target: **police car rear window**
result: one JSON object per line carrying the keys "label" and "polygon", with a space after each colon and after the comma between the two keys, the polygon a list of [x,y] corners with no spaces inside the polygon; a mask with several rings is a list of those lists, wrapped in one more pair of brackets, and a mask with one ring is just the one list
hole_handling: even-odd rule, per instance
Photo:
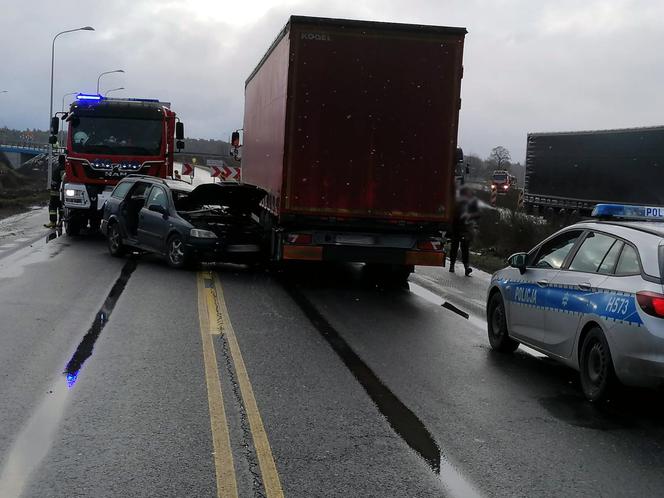
{"label": "police car rear window", "polygon": [[611,248],[605,257],[599,269],[599,273],[603,273],[612,274],[614,271],[624,243],[620,241],[616,241]]}
{"label": "police car rear window", "polygon": [[615,238],[605,235],[591,232],[589,233],[571,262],[569,269],[573,271],[589,272],[593,273],[597,272],[605,257],[614,244],[617,242]]}
{"label": "police car rear window", "polygon": [[632,246],[625,244],[624,248],[621,254],[616,270],[616,275],[628,275],[639,274],[641,270],[640,269],[639,258],[637,252]]}

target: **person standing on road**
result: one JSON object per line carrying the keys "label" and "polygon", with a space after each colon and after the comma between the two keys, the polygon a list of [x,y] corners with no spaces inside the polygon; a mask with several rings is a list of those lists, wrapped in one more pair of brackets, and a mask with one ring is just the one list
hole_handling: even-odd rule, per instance
{"label": "person standing on road", "polygon": [[54,164],[52,171],[50,186],[49,209],[49,223],[44,225],[47,228],[55,228],[62,223],[62,203],[60,197],[60,187],[64,174],[64,155],[60,155],[57,164]]}
{"label": "person standing on road", "polygon": [[462,186],[459,190],[456,203],[451,236],[450,266],[449,271],[455,273],[455,264],[459,248],[461,245],[461,259],[464,266],[466,277],[472,273],[472,269],[469,265],[469,251],[470,245],[475,233],[479,216],[479,202],[472,189],[466,186]]}

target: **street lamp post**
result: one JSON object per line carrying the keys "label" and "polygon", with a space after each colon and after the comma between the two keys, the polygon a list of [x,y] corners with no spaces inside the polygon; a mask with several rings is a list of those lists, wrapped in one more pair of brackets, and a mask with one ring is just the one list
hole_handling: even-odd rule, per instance
{"label": "street lamp post", "polygon": [[104,95],[105,96],[106,96],[110,93],[116,91],[124,90],[126,88],[122,87],[118,87],[106,91]]}
{"label": "street lamp post", "polygon": [[101,93],[100,92],[100,80],[103,75],[115,73],[124,73],[125,71],[121,69],[116,69],[118,70],[115,70],[103,72],[98,76],[97,85],[97,94]]}
{"label": "street lamp post", "polygon": [[6,90],[0,90],[0,94],[8,93],[8,91]]}
{"label": "street lamp post", "polygon": [[[77,29],[67,30],[58,33],[53,37],[52,46],[50,90],[49,126],[48,129],[50,135],[51,129],[51,120],[53,116],[53,92],[54,70],[54,48],[56,39],[61,35],[68,33],[79,31],[94,31],[94,28],[90,26],[85,26]],[[48,165],[47,188],[49,190],[51,180],[53,164],[52,157],[53,147],[49,140],[48,149]]]}
{"label": "street lamp post", "polygon": [[[64,113],[65,103],[65,101],[66,97],[70,96],[77,95],[78,92],[71,92],[63,95],[62,99],[61,112]],[[60,139],[59,141],[61,145],[64,138],[64,129],[61,129],[60,134]]]}

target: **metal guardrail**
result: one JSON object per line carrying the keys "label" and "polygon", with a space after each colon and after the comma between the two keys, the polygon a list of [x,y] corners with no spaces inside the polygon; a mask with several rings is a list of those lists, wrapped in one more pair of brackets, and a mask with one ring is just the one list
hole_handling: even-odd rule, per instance
{"label": "metal guardrail", "polygon": [[23,142],[21,143],[0,143],[0,151],[9,152],[26,152],[38,154],[44,153],[48,151],[48,144],[38,144],[27,142]]}

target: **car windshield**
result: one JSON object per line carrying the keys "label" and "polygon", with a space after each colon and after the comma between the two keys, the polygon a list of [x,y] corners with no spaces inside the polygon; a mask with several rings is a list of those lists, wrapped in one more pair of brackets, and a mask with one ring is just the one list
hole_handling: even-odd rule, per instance
{"label": "car windshield", "polygon": [[506,181],[507,179],[507,175],[505,174],[494,174],[493,176],[493,180],[498,181]]}
{"label": "car windshield", "polygon": [[158,155],[161,150],[163,130],[163,121],[155,119],[139,119],[115,117],[108,117],[74,116],[71,121],[72,147],[73,152],[92,154],[129,155],[142,155],[151,156]]}

